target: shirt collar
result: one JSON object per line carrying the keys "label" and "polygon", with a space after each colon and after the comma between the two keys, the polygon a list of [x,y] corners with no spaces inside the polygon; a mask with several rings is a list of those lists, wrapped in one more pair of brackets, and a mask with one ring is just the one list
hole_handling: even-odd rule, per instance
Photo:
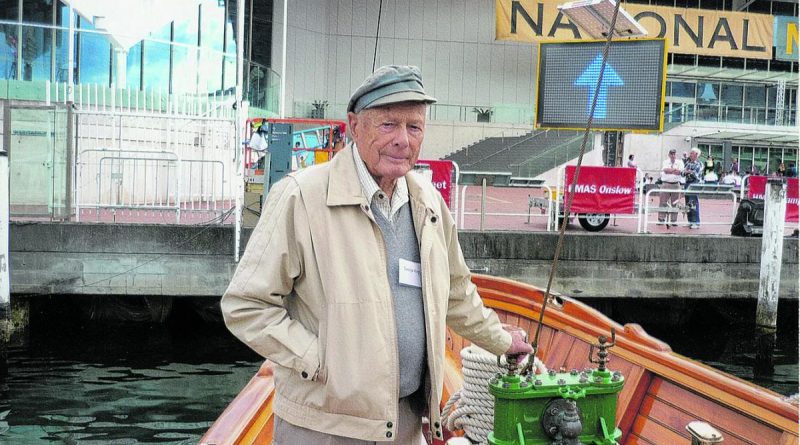
{"label": "shirt collar", "polygon": [[[368,170],[358,151],[355,141],[352,147],[354,161],[358,175],[359,181],[365,196],[370,203],[376,194],[382,191],[377,183]],[[392,195],[392,201],[394,202],[396,197],[400,197],[401,200],[408,195],[408,189],[405,177],[399,177]]]}

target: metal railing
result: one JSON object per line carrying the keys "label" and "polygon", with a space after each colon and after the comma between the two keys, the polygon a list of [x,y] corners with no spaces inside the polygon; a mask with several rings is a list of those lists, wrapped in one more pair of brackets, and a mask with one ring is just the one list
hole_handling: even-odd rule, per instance
{"label": "metal railing", "polygon": [[218,217],[233,208],[233,197],[225,194],[225,186],[231,181],[226,175],[224,162],[214,160],[192,159],[181,159],[174,153],[155,150],[88,149],[80,152],[76,161],[77,179],[75,207],[77,221],[81,220],[83,210],[94,210],[95,219],[100,221],[104,212],[110,212],[115,221],[117,212],[122,210],[174,212],[175,223],[180,223],[182,215],[198,212],[211,213]]}
{"label": "metal railing", "polygon": [[[711,196],[730,196],[733,204],[730,221],[720,221],[702,222],[694,223],[699,226],[704,225],[725,225],[730,226],[733,222],[735,218],[737,209],[736,208],[737,196],[733,190],[695,190],[655,189],[649,189],[645,195],[645,199],[644,206],[640,215],[641,222],[639,225],[639,233],[647,233],[647,226],[649,222],[649,215],[652,210],[650,207],[650,199],[653,194],[664,193],[674,193],[678,192],[684,196],[702,195]],[[656,211],[682,211],[682,209],[674,208],[674,210],[658,208]],[[699,209],[693,209],[686,207],[684,211],[690,211],[692,210],[699,211]]]}
{"label": "metal railing", "polygon": [[[561,206],[564,188],[563,179],[553,186],[543,183],[512,187],[504,183],[494,187],[495,192],[499,189],[511,190],[525,188],[545,190],[546,196],[534,198],[531,194],[527,194],[527,213],[512,210],[521,208],[518,202],[511,201],[507,204],[495,205],[495,209],[501,208],[501,211],[491,211],[487,203],[488,199],[499,201],[514,199],[495,195],[491,199],[487,190],[489,185],[485,175],[480,183],[461,184],[458,226],[461,230],[467,229],[466,216],[480,216],[480,223],[476,225],[474,219],[469,225],[471,229],[484,230],[493,223],[487,219],[493,217],[496,224],[499,219],[505,219],[508,225],[508,217],[518,217],[525,218],[525,225],[531,225],[533,218],[546,218],[545,231],[558,230],[557,223],[559,219],[566,217]],[[677,205],[667,208],[651,205],[652,198],[661,193],[680,193],[682,199],[688,194],[712,199],[708,202],[719,202],[721,197],[730,201],[730,206],[724,203],[714,204],[714,219],[708,218],[697,224],[701,226],[730,226],[736,218],[738,198],[745,186],[730,189],[717,185],[718,189],[713,190],[677,189],[663,189],[640,186],[636,192],[632,213],[614,214],[606,214],[609,221],[616,227],[616,220],[629,220],[635,222],[635,228],[632,224],[629,229],[634,233],[648,233],[647,227],[651,224],[650,214],[661,211],[686,213],[691,209],[689,205]],[[467,199],[471,196],[479,196],[480,204],[477,210],[468,211]],[[480,193],[468,194],[468,186],[480,186]],[[520,220],[510,224],[518,230],[523,227]],[[541,214],[531,211],[537,208],[541,209]],[[690,223],[675,224],[687,227]],[[580,215],[572,211],[570,216]],[[515,193],[514,197],[519,198],[519,193]],[[559,176],[563,177],[563,170]],[[479,175],[481,172],[472,172]]]}
{"label": "metal railing", "polygon": [[[236,56],[234,51],[221,51],[207,47],[148,37],[144,38],[114,34],[97,29],[74,28],[74,42],[88,42],[110,55],[114,46],[110,43],[121,37],[140,41],[128,49],[127,57],[115,58],[113,63],[94,54],[90,57],[76,54],[72,63],[75,103],[81,110],[107,108],[114,106],[132,111],[155,111],[210,116],[217,116],[233,104]],[[9,82],[9,88],[4,88],[2,93],[11,99],[65,102],[69,94],[68,85],[70,65],[68,48],[69,28],[45,24],[0,20],[0,31],[17,38],[7,40],[0,50],[0,81]],[[277,116],[281,77],[271,68],[245,59],[243,97],[254,106]]]}
{"label": "metal railing", "polygon": [[[552,199],[547,199],[545,204],[546,210],[544,214],[536,215],[531,213],[532,205],[529,205],[527,213],[505,212],[487,212],[486,208],[487,188],[486,178],[483,178],[481,184],[481,204],[478,212],[466,212],[466,205],[467,191],[469,184],[464,185],[460,184],[462,188],[460,195],[461,199],[458,210],[459,216],[457,220],[459,224],[458,226],[460,230],[465,230],[465,216],[480,216],[480,221],[479,230],[484,231],[487,216],[498,217],[512,217],[519,216],[528,218],[526,224],[531,224],[531,218],[545,218],[546,224],[546,231],[553,231],[554,220],[553,213],[554,205]],[[516,189],[543,189],[548,196],[552,196],[553,189],[544,183],[537,184],[517,185],[512,187]],[[529,194],[529,203],[531,198]]]}

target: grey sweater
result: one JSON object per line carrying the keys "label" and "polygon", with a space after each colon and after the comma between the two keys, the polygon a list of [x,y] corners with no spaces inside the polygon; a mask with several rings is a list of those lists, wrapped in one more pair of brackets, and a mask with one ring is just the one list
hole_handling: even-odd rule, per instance
{"label": "grey sweater", "polygon": [[382,233],[387,254],[387,274],[393,298],[398,346],[400,385],[399,398],[409,396],[418,389],[423,379],[426,361],[426,336],[423,299],[421,287],[400,283],[400,259],[419,264],[420,260],[419,245],[414,228],[412,213],[408,202],[397,212],[397,220],[393,225],[385,218],[373,201],[372,212]]}

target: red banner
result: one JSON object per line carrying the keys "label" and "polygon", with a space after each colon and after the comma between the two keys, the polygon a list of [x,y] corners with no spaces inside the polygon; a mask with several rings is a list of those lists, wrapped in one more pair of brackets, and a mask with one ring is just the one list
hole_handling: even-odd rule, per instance
{"label": "red banner", "polygon": [[[800,181],[796,178],[787,178],[787,204],[785,221],[790,222],[797,222],[800,215],[799,196],[800,198]],[[748,190],[748,199],[764,199],[767,180],[767,176],[750,176],[748,180],[749,189]]]}
{"label": "red banner", "polygon": [[[636,178],[636,169],[625,167],[608,167],[582,166],[575,190],[575,196],[572,203],[571,213],[596,213],[635,214]],[[565,205],[572,191],[572,183],[575,172],[575,166],[567,166],[565,170],[565,182],[566,186],[565,199]]]}
{"label": "red banner", "polygon": [[432,182],[434,186],[441,194],[448,207],[452,207],[451,202],[452,176],[454,167],[452,161],[446,160],[418,160],[417,163],[421,164],[425,164],[429,166],[432,172]]}

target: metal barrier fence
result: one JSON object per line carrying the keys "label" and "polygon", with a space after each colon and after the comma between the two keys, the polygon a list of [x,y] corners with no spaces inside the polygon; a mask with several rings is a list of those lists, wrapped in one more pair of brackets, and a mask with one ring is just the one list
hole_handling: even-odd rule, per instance
{"label": "metal barrier fence", "polygon": [[[135,211],[138,218],[121,218],[131,222],[160,222],[174,214],[175,222],[204,221],[218,219],[224,223],[236,204],[237,182],[233,177],[236,171],[235,142],[235,122],[230,119],[142,113],[117,113],[77,111],[75,121],[76,162],[75,195],[76,220],[88,217],[87,212],[94,211],[93,217],[98,220],[115,220],[126,212]],[[141,214],[142,210],[155,213]]]}
{"label": "metal barrier fence", "polygon": [[[544,200],[544,206],[545,212],[538,215],[531,213],[532,204],[528,206],[527,212],[487,212],[487,188],[486,179],[483,179],[481,187],[480,207],[478,211],[466,211],[467,206],[468,188],[471,185],[461,185],[462,188],[460,194],[461,199],[457,210],[459,215],[457,219],[459,229],[463,231],[466,227],[466,216],[480,216],[479,230],[484,230],[486,226],[486,217],[524,217],[527,219],[525,224],[532,224],[531,218],[545,218],[545,223],[546,231],[553,231],[554,223],[554,201],[548,198]],[[504,187],[510,190],[523,191],[530,189],[539,189],[544,191],[548,197],[553,195],[553,189],[549,186],[545,184],[531,184],[527,185],[518,185],[511,187]],[[529,203],[534,199],[528,194],[528,201]]]}
{"label": "metal barrier fence", "polygon": [[[538,230],[551,231],[558,230],[558,222],[563,216],[563,186],[554,188],[546,183],[532,185],[511,187],[507,186],[493,187],[458,184],[461,188],[457,222],[460,230]],[[686,194],[697,195],[702,199],[702,220],[699,225],[705,227],[725,226],[730,227],[736,215],[740,187],[732,190],[699,190],[647,189],[641,188],[637,191],[634,206],[634,213],[625,215],[613,214],[601,215],[607,218],[612,227],[617,226],[617,231],[633,233],[649,233],[648,229],[652,222],[651,214],[661,211],[674,211],[686,213],[688,207],[683,205],[670,209],[663,209],[650,202],[658,195],[665,192],[679,192],[682,200]],[[543,190],[542,197],[537,197],[530,193],[531,189]],[[681,226],[688,226],[689,222],[681,222]]]}
{"label": "metal barrier fence", "polygon": [[676,193],[683,195],[678,199],[682,199],[687,196],[725,196],[729,196],[732,200],[732,211],[730,221],[723,221],[699,222],[698,225],[722,225],[731,226],[735,218],[737,209],[736,208],[737,198],[736,193],[732,190],[699,190],[651,189],[646,193],[643,211],[640,214],[639,233],[647,233],[647,226],[649,222],[649,214],[654,211],[657,212],[687,212],[691,210],[695,210],[699,211],[701,209],[692,209],[688,206],[669,206],[665,208],[650,209],[650,198],[653,194],[666,193]]}
{"label": "metal barrier fence", "polygon": [[[73,105],[78,111],[111,113],[116,112],[126,113],[159,114],[165,113],[196,117],[205,117],[227,119],[234,119],[234,93],[218,91],[206,94],[176,93],[169,93],[162,88],[142,90],[117,88],[113,85],[109,87],[97,84],[76,84],[74,88],[74,100]],[[45,104],[58,103],[66,104],[68,100],[67,83],[63,82],[53,83],[45,81]]]}

